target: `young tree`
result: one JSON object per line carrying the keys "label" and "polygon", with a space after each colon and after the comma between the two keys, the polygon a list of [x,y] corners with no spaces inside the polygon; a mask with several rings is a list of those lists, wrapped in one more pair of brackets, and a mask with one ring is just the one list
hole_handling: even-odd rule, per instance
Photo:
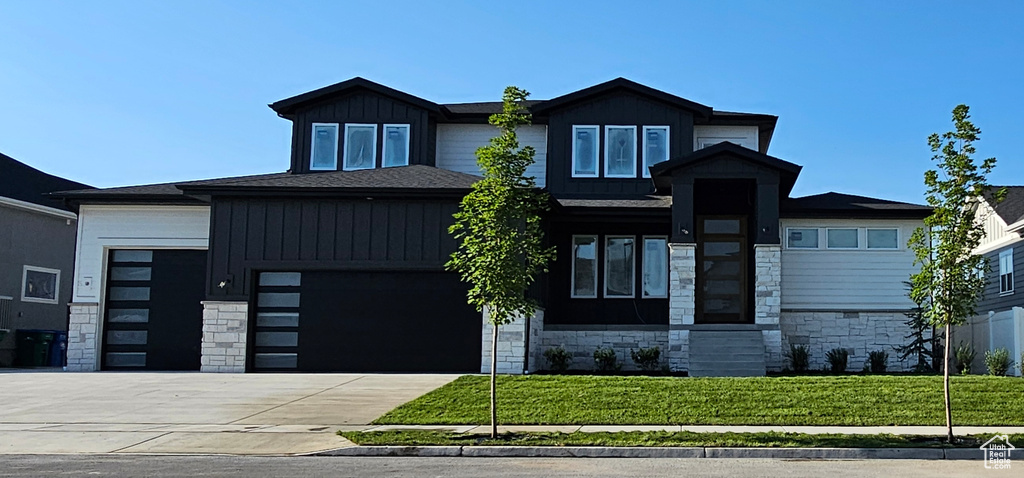
{"label": "young tree", "polygon": [[499,128],[499,135],[490,140],[490,144],[477,150],[477,160],[484,178],[474,184],[471,192],[464,197],[449,232],[461,243],[445,267],[460,273],[462,280],[470,284],[467,301],[479,311],[487,310],[492,330],[490,376],[491,437],[497,438],[496,382],[497,346],[499,327],[512,322],[518,317],[533,316],[537,304],[526,296],[527,289],[554,256],[554,248],[544,248],[540,213],[547,209],[547,195],[537,190],[534,178],[525,176],[526,170],[534,161],[535,150],[529,146],[520,148],[516,132],[518,126],[530,124],[531,120],[522,103],[528,96],[527,92],[510,85],[504,91],[502,113],[490,116],[489,123]]}
{"label": "young tree", "polygon": [[979,140],[980,130],[969,120],[969,106],[959,105],[953,109],[952,118],[955,130],[941,134],[931,134],[928,139],[938,169],[925,172],[926,199],[934,212],[924,220],[926,228],[918,228],[911,237],[908,245],[914,250],[916,257],[915,264],[921,264],[921,271],[911,276],[911,298],[917,303],[926,305],[922,313],[929,322],[944,329],[943,380],[947,441],[953,443],[949,372],[951,327],[964,323],[967,318],[975,314],[975,307],[985,285],[984,275],[978,273],[986,268],[985,258],[974,253],[984,235],[984,227],[977,217],[979,204],[988,193],[998,201],[1005,195],[1005,190],[992,192],[986,178],[996,164],[996,158],[987,158],[977,165],[972,156],[975,152],[974,142]]}

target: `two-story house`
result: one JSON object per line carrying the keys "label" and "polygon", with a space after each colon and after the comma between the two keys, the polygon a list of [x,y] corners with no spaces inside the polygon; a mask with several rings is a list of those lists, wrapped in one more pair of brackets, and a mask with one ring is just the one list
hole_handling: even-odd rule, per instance
{"label": "two-story house", "polygon": [[[486,119],[501,108],[500,103],[437,104],[358,77],[269,105],[292,125],[290,169],[278,174],[64,193],[81,208],[69,369],[201,369],[205,371],[480,371],[489,368],[488,330],[481,315],[465,303],[466,285],[442,267],[457,245],[447,231],[459,201],[479,177],[474,152],[497,133]],[[913,256],[904,242],[931,210],[923,206],[835,193],[796,198],[789,197],[802,167],[767,154],[777,118],[766,114],[725,112],[620,78],[547,100],[527,102],[534,123],[519,130],[521,143],[536,148],[536,163],[529,171],[553,198],[546,220],[547,240],[557,248],[557,259],[533,291],[544,310],[503,329],[499,351],[499,371],[518,374],[543,368],[545,349],[561,346],[575,354],[574,368],[589,368],[596,347],[612,347],[628,369],[630,348],[659,346],[670,369],[695,375],[758,375],[783,368],[783,353],[792,343],[810,346],[812,364],[820,367],[829,348],[850,348],[852,367],[861,367],[869,351],[903,343],[905,311],[911,307],[902,284],[913,270]]]}
{"label": "two-story house", "polygon": [[[978,206],[977,217],[985,227],[985,236],[975,252],[984,256],[987,263],[985,290],[976,307],[978,315],[969,319],[966,324],[954,330],[954,346],[962,342],[973,345],[977,355],[971,371],[978,373],[985,373],[984,352],[1005,347],[1010,353],[1011,360],[1019,361],[1024,350],[1024,291],[1020,290],[1024,283],[1018,280],[1020,269],[1024,274],[1024,186],[994,186],[1006,189],[1006,195],[1003,201],[996,203],[988,196]],[[1019,375],[1019,370],[1010,371]]]}

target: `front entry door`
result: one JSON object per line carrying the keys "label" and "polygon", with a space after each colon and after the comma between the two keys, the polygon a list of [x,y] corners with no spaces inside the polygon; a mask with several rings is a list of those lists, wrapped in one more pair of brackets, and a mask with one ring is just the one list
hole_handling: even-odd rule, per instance
{"label": "front entry door", "polygon": [[699,324],[751,323],[751,317],[747,310],[748,282],[747,252],[748,248],[747,221],[743,216],[700,216],[697,221],[696,288],[696,307],[695,322]]}

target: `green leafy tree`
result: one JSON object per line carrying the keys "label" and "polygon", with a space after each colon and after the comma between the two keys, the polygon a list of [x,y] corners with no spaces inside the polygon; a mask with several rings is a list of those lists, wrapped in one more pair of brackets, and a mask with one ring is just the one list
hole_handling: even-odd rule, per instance
{"label": "green leafy tree", "polygon": [[499,327],[522,317],[532,316],[538,305],[526,295],[528,288],[554,257],[554,248],[545,248],[540,214],[547,209],[547,195],[537,189],[534,178],[526,175],[526,170],[534,161],[535,150],[531,146],[520,147],[516,132],[517,127],[530,124],[531,116],[522,105],[529,93],[510,85],[503,91],[503,112],[490,116],[489,123],[499,128],[499,135],[491,139],[489,144],[475,151],[484,178],[474,184],[471,192],[464,197],[449,231],[460,244],[445,267],[459,273],[463,281],[470,284],[467,301],[479,311],[487,310],[492,332],[490,379],[491,437],[497,437],[496,380],[496,355]]}
{"label": "green leafy tree", "polygon": [[[909,319],[904,323],[910,329],[910,333],[903,338],[910,340],[904,345],[894,347],[901,362],[916,356],[916,363],[913,368],[914,373],[930,373],[938,371],[938,362],[936,341],[941,340],[942,334],[936,332],[935,328],[925,316],[924,311],[927,305],[919,302],[914,308],[904,314]],[[910,285],[908,281],[908,293],[909,295]]]}
{"label": "green leafy tree", "polygon": [[981,131],[970,121],[969,106],[959,105],[952,110],[953,131],[930,135],[928,139],[937,168],[925,172],[926,199],[934,212],[924,220],[925,228],[918,228],[911,237],[908,245],[915,251],[915,265],[920,264],[921,270],[911,276],[911,297],[915,303],[924,304],[923,315],[930,323],[943,328],[945,338],[943,360],[944,399],[948,442],[953,443],[949,372],[951,327],[965,322],[967,318],[975,314],[975,307],[985,285],[984,275],[978,273],[986,268],[984,257],[973,253],[985,234],[982,222],[978,220],[978,205],[988,193],[998,202],[1005,194],[1005,190],[993,191],[986,178],[996,164],[996,158],[988,158],[977,164],[972,156]]}

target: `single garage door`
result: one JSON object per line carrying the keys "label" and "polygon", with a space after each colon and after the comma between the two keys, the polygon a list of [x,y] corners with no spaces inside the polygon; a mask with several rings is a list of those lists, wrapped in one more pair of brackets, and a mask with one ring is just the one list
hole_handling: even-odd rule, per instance
{"label": "single garage door", "polygon": [[204,296],[207,251],[195,250],[112,250],[109,257],[103,341],[102,366],[103,370],[199,370],[202,334],[202,302]]}
{"label": "single garage door", "polygon": [[455,274],[443,272],[360,272],[315,271],[298,273],[259,273],[256,324],[252,352],[254,369],[266,371],[353,372],[477,372],[480,368],[481,346],[481,317],[466,301],[466,287]]}

